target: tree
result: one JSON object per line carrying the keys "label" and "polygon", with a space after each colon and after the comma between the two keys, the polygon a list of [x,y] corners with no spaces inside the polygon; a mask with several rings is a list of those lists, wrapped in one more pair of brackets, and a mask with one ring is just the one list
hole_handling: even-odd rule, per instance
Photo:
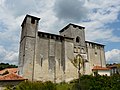
{"label": "tree", "polygon": [[7,63],[0,63],[0,70],[2,70],[6,68],[17,68],[18,66]]}

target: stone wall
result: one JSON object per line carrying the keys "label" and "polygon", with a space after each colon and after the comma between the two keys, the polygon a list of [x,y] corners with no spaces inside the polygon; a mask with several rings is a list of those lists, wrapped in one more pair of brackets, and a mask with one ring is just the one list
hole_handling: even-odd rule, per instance
{"label": "stone wall", "polygon": [[60,82],[62,79],[62,63],[61,65],[62,59],[62,41],[48,38],[43,37],[39,37],[38,35],[37,44],[36,55],[36,59],[34,67],[34,79],[37,80],[47,81],[48,80],[55,82],[58,81],[56,82]]}
{"label": "stone wall", "polygon": [[74,45],[72,40],[70,41],[66,39],[65,42],[64,46],[65,44],[65,81],[67,82],[74,79],[78,78],[78,69],[73,65],[72,60],[74,60]]}
{"label": "stone wall", "polygon": [[87,51],[88,59],[87,68],[88,66],[87,74],[91,74],[92,72],[93,67],[95,66],[99,66],[106,67],[105,59],[104,46],[102,45],[97,44],[90,42],[86,42]]}
{"label": "stone wall", "polygon": [[35,63],[34,66],[34,80],[38,80],[47,81],[49,80],[54,82],[69,81],[73,79],[78,78],[77,68],[75,67],[74,66],[71,62],[74,58],[74,47],[73,40],[67,39],[58,40],[49,38],[43,37],[38,36],[37,40],[36,57]]}

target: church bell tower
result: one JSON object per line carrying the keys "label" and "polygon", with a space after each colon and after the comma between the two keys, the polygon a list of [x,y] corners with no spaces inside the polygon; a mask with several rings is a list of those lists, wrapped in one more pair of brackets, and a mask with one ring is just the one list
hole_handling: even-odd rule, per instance
{"label": "church bell tower", "polygon": [[38,21],[41,19],[30,15],[26,15],[26,16],[21,26],[22,28],[20,43],[19,58],[19,75],[23,76],[23,77],[28,79],[32,81],[34,76],[33,77],[34,73],[33,75],[34,71],[34,65],[35,55],[36,39],[38,27]]}

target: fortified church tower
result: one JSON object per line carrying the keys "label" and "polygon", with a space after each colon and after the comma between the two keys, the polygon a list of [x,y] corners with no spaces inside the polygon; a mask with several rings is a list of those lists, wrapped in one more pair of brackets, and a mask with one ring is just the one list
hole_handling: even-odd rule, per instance
{"label": "fortified church tower", "polygon": [[[99,44],[85,41],[85,33],[84,31],[85,27],[80,26],[73,24],[69,24],[61,30],[60,31],[60,35],[50,33],[39,31],[38,30],[38,23],[40,19],[40,18],[35,17],[30,15],[26,15],[26,16],[21,26],[22,26],[21,37],[20,41],[19,58],[19,75],[23,76],[23,77],[28,79],[32,81],[46,81],[59,82],[66,81],[66,82],[71,80],[76,79],[79,77],[79,74],[91,74],[92,72],[92,68],[95,66],[93,65],[105,66],[104,47],[104,45]],[[94,54],[97,53],[99,54]]]}

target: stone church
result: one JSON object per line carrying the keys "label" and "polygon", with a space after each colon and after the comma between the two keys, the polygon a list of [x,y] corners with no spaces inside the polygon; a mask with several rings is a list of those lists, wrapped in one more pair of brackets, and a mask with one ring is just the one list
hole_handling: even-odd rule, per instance
{"label": "stone church", "polygon": [[29,15],[26,15],[26,16],[21,26],[22,27],[20,43],[19,56],[19,75],[20,75],[29,80],[34,81],[45,81],[60,82],[65,81],[67,82],[74,79],[76,79],[80,76],[77,74],[84,75],[91,75],[93,67],[96,66],[106,67],[104,45],[98,43],[87,41],[85,41],[85,27],[73,24],[70,23],[61,30],[59,31],[60,35],[39,31],[38,30],[38,25],[40,18]]}

